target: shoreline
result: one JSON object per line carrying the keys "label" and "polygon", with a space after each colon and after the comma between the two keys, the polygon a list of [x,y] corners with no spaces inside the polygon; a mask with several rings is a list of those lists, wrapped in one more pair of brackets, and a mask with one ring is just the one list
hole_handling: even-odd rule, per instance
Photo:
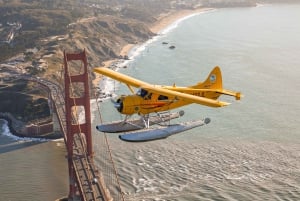
{"label": "shoreline", "polygon": [[165,14],[162,16],[158,18],[158,20],[148,27],[154,33],[158,34],[169,26],[176,22],[177,21],[184,18],[195,14],[199,14],[208,11],[212,10],[215,8],[204,7],[200,8],[187,10],[175,10]]}
{"label": "shoreline", "polygon": [[[134,48],[135,44],[125,44],[127,45],[123,46],[119,54],[121,56],[124,58],[124,56],[128,56],[129,52]],[[98,66],[99,67],[103,67],[108,68],[110,67],[117,62],[124,60],[125,59],[110,59],[112,60],[107,60],[101,63],[104,65]],[[95,77],[92,81],[93,85],[94,88],[98,88],[98,86],[102,78],[102,75],[98,74],[99,73],[94,73]]]}
{"label": "shoreline", "polygon": [[[195,14],[201,14],[201,13],[209,11],[214,10],[214,8],[205,7],[201,7],[201,8],[186,10],[174,10],[167,13],[165,13],[158,17],[156,22],[153,23],[148,25],[148,27],[156,36],[160,35],[161,32],[166,29],[173,24],[180,20]],[[127,45],[123,46],[121,50],[119,55],[124,56],[122,57],[127,56],[133,48],[139,45],[133,44],[125,44]],[[104,61],[102,66],[101,67],[109,68],[113,65],[115,65],[120,62],[121,63],[125,61],[124,59],[110,59],[112,60],[108,60]],[[102,75],[95,73],[95,77],[92,81],[93,85],[94,88],[98,88],[100,81],[101,83]],[[144,43],[146,42],[145,40]]]}
{"label": "shoreline", "polygon": [[26,140],[43,142],[44,141],[61,139],[62,138],[60,133],[53,133],[46,135],[29,136],[27,135],[22,134],[15,129],[13,125],[13,120],[9,118],[2,116],[0,116],[0,120],[6,122],[9,132],[9,134],[3,134],[6,136],[14,139],[15,140]]}

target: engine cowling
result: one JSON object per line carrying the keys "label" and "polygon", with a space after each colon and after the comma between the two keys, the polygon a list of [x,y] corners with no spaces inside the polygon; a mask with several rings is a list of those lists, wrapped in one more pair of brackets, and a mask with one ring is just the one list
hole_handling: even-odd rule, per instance
{"label": "engine cowling", "polygon": [[114,103],[115,108],[121,113],[123,114],[130,115],[137,113],[139,113],[140,109],[140,107],[142,99],[140,96],[134,95],[129,95],[127,96],[122,96],[117,99]]}

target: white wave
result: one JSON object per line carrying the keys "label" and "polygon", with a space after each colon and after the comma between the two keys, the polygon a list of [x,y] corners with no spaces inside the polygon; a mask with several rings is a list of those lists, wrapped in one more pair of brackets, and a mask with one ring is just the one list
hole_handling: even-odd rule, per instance
{"label": "white wave", "polygon": [[256,7],[261,7],[265,6],[265,4],[257,3],[256,2]]}
{"label": "white wave", "polygon": [[144,177],[140,178],[133,178],[133,184],[136,190],[136,193],[145,192],[149,192],[158,193],[159,191],[159,187],[154,184],[158,182],[154,179],[146,178],[148,177],[144,175]]}
{"label": "white wave", "polygon": [[158,33],[158,34],[163,35],[167,34],[168,33],[178,27],[179,24],[184,21],[192,17],[203,14],[216,11],[216,9],[211,9],[204,11],[199,11],[201,12],[191,14],[179,19],[159,32]]}
{"label": "white wave", "polygon": [[43,142],[50,141],[50,140],[42,138],[38,138],[24,137],[20,137],[13,135],[10,131],[8,126],[8,122],[6,120],[2,119],[4,122],[4,123],[1,129],[2,129],[3,132],[0,134],[4,134],[3,135],[8,137],[16,141],[24,141],[39,142]]}
{"label": "white wave", "polygon": [[[103,76],[99,83],[98,88],[99,95],[97,98],[97,99],[104,100],[110,99],[111,97],[115,96],[116,91],[119,89],[119,82],[115,80],[105,76]],[[112,64],[115,71],[117,71],[123,67],[129,62],[128,60],[124,61],[120,60],[121,61],[115,62]]]}
{"label": "white wave", "polygon": [[147,47],[151,44],[159,39],[160,35],[156,35],[158,36],[155,36],[144,43],[143,43],[139,45],[137,45],[131,49],[133,50],[130,51],[129,58],[131,60],[127,60],[126,62],[127,66],[128,64],[132,64],[134,61],[134,59],[141,55],[143,52],[148,51],[148,48]]}

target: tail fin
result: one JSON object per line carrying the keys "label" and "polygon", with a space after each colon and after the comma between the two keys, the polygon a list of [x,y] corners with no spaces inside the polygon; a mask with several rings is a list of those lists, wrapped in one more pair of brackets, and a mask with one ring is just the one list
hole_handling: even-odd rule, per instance
{"label": "tail fin", "polygon": [[210,73],[206,80],[204,82],[200,82],[196,84],[198,85],[192,86],[192,88],[211,89],[222,89],[222,76],[220,68],[217,65]]}
{"label": "tail fin", "polygon": [[235,100],[240,100],[243,95],[239,92],[232,91],[224,89],[223,90],[222,83],[222,76],[220,68],[217,65],[210,73],[206,80],[203,82],[202,83],[200,82],[195,85],[190,87],[191,88],[196,89],[193,91],[197,91],[199,95],[199,96],[212,99],[219,99],[217,98],[221,95],[226,95],[233,96],[237,99]]}

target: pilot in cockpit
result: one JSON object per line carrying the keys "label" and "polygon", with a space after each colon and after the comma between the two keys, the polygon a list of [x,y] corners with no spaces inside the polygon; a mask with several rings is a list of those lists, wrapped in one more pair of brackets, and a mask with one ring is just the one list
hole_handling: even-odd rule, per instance
{"label": "pilot in cockpit", "polygon": [[137,95],[138,95],[145,99],[151,99],[151,93],[150,93],[146,90],[142,88],[141,88],[137,91]]}

